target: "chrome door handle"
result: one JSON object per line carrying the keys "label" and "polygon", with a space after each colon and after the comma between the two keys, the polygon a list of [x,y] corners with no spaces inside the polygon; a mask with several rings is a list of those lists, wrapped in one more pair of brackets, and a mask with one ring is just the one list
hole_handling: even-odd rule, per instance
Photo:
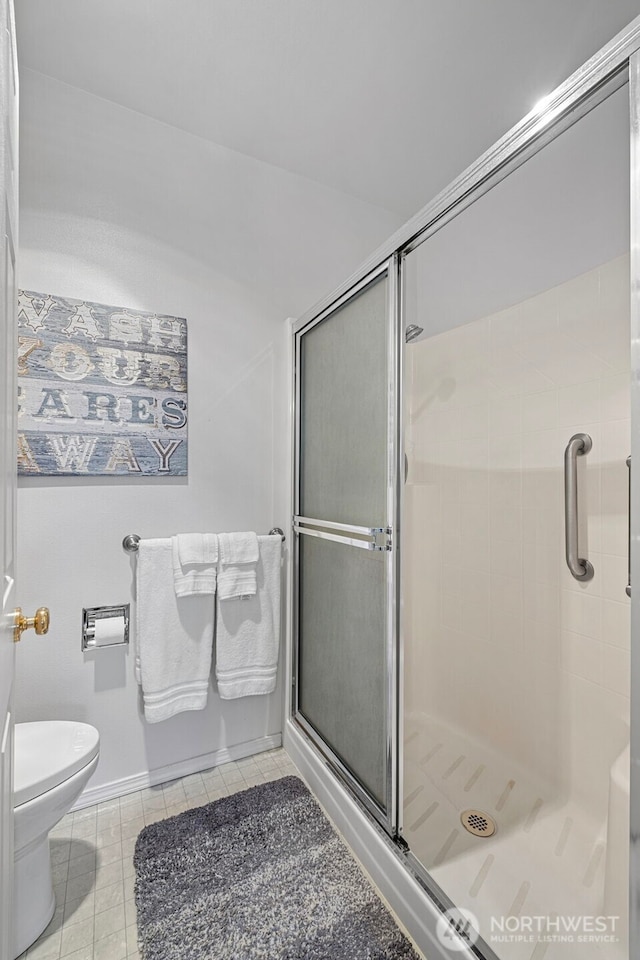
{"label": "chrome door handle", "polygon": [[565,537],[566,561],[569,569],[574,578],[580,581],[587,581],[593,578],[595,572],[592,565],[587,559],[578,557],[578,501],[577,478],[577,457],[585,455],[592,449],[592,441],[590,436],[584,433],[572,436],[565,450],[564,459],[565,517]]}

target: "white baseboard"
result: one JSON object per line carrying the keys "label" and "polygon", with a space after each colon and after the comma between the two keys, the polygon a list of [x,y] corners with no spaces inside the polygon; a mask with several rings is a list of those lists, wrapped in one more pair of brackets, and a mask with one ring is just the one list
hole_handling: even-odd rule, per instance
{"label": "white baseboard", "polygon": [[288,720],[285,726],[284,741],[285,749],[304,777],[312,791],[401,924],[427,960],[470,960],[475,960],[472,952],[464,948],[453,953],[437,939],[436,926],[440,914],[435,905],[407,868],[391,841],[385,837],[331,772],[326,762],[294,723]]}
{"label": "white baseboard", "polygon": [[95,787],[86,787],[72,809],[76,810],[142,790],[155,785],[193,774],[234,760],[238,760],[280,747],[282,743],[282,735],[278,733],[217,750],[212,752],[114,781]]}

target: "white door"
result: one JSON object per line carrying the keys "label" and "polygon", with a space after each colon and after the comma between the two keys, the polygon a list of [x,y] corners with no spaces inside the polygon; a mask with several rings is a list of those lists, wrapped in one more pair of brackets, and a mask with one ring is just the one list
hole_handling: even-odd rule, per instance
{"label": "white door", "polygon": [[0,0],[0,236],[2,243],[0,254],[0,574],[2,578],[2,608],[0,612],[0,960],[11,960],[11,931],[13,868],[12,765],[13,737],[12,694],[14,669],[14,646],[13,637],[15,598],[15,532],[16,456],[15,444],[16,414],[16,303],[15,258],[17,243],[18,184],[18,85],[13,8],[12,0]]}

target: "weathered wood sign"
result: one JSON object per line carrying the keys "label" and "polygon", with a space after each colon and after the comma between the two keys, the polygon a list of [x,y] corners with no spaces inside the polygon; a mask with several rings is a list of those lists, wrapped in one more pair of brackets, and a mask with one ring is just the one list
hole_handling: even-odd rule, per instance
{"label": "weathered wood sign", "polygon": [[19,290],[18,317],[18,474],[25,476],[82,475],[174,476],[187,474],[187,330],[186,319]]}

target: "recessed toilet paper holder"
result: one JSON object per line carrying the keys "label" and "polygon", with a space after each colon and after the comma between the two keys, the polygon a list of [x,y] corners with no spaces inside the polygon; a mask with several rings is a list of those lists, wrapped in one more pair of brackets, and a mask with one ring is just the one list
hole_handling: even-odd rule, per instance
{"label": "recessed toilet paper holder", "polygon": [[126,646],[129,642],[130,603],[126,604],[88,608],[83,608],[81,648],[83,652],[117,646]]}

